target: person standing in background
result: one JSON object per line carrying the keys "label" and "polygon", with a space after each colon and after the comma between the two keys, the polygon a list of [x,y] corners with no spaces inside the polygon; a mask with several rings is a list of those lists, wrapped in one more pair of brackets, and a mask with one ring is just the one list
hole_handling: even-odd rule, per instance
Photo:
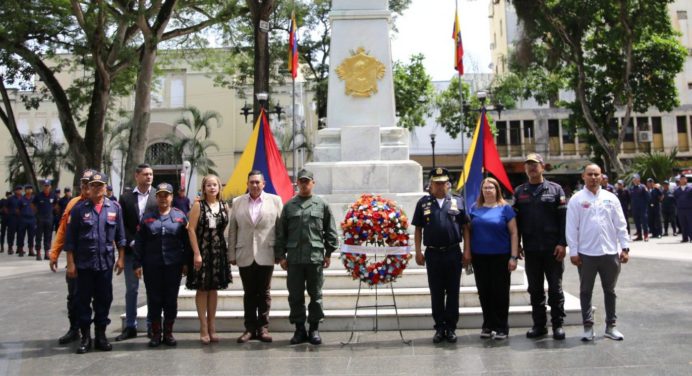
{"label": "person standing in background", "polygon": [[632,213],[635,223],[637,233],[634,241],[642,241],[640,240],[648,241],[649,237],[648,216],[648,209],[650,202],[650,195],[645,185],[641,184],[641,179],[639,174],[634,174],[633,177],[632,184],[629,190],[630,192]]}
{"label": "person standing in background", "polygon": [[676,236],[678,232],[677,222],[676,218],[677,214],[676,209],[676,200],[674,196],[674,192],[670,188],[670,184],[668,180],[663,181],[663,187],[662,192],[663,198],[661,206],[662,211],[663,223],[663,236],[669,236],[668,228],[670,224],[672,228],[672,235]]}
{"label": "person standing in background", "polygon": [[41,247],[43,242],[44,255],[45,259],[49,261],[49,254],[51,246],[54,223],[54,217],[57,211],[57,198],[53,192],[51,181],[46,179],[42,183],[42,191],[35,196],[33,200],[33,204],[36,209],[37,228],[36,231],[36,260],[41,260]]}

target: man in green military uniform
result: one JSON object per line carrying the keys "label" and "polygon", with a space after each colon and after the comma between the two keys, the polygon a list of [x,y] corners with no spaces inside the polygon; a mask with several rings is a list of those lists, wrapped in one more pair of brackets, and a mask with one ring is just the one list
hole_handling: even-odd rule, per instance
{"label": "man in green military uniform", "polygon": [[[332,212],[324,200],[311,194],[315,183],[312,172],[302,169],[298,174],[298,195],[289,200],[283,208],[280,220],[276,227],[275,259],[287,273],[287,286],[289,293],[290,314],[289,319],[297,328],[289,343],[296,344],[308,341],[312,344],[319,345],[322,341],[317,328],[324,315],[322,305],[323,268],[329,268],[331,253],[338,248],[338,236]],[[306,316],[304,292],[306,288],[310,299],[307,318],[309,325],[309,335],[305,327]]]}

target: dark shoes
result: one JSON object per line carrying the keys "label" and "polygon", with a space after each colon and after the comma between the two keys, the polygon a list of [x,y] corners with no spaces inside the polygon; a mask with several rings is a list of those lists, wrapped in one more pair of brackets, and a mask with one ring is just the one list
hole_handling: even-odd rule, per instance
{"label": "dark shoes", "polygon": [[304,326],[297,326],[293,336],[290,340],[290,344],[293,345],[303,343],[308,341],[308,334]]}
{"label": "dark shoes", "polygon": [[312,328],[309,332],[309,342],[313,345],[320,345],[322,344],[322,340],[318,330],[316,329],[312,330]]}
{"label": "dark shoes", "polygon": [[246,343],[252,339],[255,339],[256,337],[255,333],[246,330],[241,336],[237,338],[237,343]]}
{"label": "dark shoes", "polygon": [[447,342],[452,343],[456,343],[457,341],[457,335],[455,334],[455,330],[448,329],[446,332],[446,338]]}
{"label": "dark shoes", "polygon": [[78,354],[84,354],[90,351],[92,346],[92,341],[90,335],[90,327],[82,327],[84,328],[80,328],[80,331],[81,337],[79,346],[76,352]]}
{"label": "dark shoes", "polygon": [[58,339],[59,344],[63,345],[79,340],[80,336],[79,337],[79,332],[78,330],[74,328],[70,328],[63,336]]}
{"label": "dark shoes", "polygon": [[564,340],[566,336],[565,333],[564,329],[561,327],[554,327],[553,330],[553,339],[558,340]]}
{"label": "dark shoes", "polygon": [[152,329],[152,335],[148,343],[148,347],[154,348],[160,346],[162,340],[161,335],[161,322],[159,321],[155,321],[157,322],[152,321],[151,325]]}
{"label": "dark shoes", "polygon": [[548,331],[546,327],[533,327],[526,333],[526,337],[532,339],[536,338],[540,338],[544,336],[548,333]]}
{"label": "dark shoes", "polygon": [[446,337],[446,335],[445,330],[441,329],[438,329],[434,335],[432,339],[433,343],[437,344],[443,341]]}
{"label": "dark shoes", "polygon": [[262,342],[267,343],[271,343],[273,340],[272,336],[271,336],[266,328],[262,328],[264,329],[260,329],[258,332],[257,338]]}
{"label": "dark shoes", "polygon": [[112,351],[112,346],[107,339],[105,332],[106,328],[105,326],[101,327],[97,326],[95,329],[95,334],[94,347],[99,350],[104,351]]}
{"label": "dark shoes", "polygon": [[123,341],[128,339],[137,337],[137,332],[136,328],[129,327],[125,327],[127,328],[123,329],[122,333],[115,338],[115,341]]}
{"label": "dark shoes", "polygon": [[176,346],[177,342],[172,333],[173,330],[174,320],[170,320],[172,321],[164,321],[163,336],[163,343],[168,346]]}

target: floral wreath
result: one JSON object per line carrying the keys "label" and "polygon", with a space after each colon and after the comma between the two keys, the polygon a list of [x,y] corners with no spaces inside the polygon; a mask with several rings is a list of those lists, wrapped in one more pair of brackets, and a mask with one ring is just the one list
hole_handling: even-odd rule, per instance
{"label": "floral wreath", "polygon": [[[393,282],[401,275],[411,257],[409,250],[408,219],[402,209],[397,206],[396,202],[374,194],[362,194],[349,208],[344,219],[341,223],[344,240],[340,257],[345,267],[354,280],[357,279],[371,286]],[[367,254],[383,254],[386,256],[380,261],[371,263]]]}

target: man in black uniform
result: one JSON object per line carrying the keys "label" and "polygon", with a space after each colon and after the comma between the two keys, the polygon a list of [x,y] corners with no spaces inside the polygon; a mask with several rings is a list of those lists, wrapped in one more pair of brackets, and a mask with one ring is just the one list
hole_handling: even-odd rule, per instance
{"label": "man in black uniform", "polygon": [[[429,286],[431,297],[432,313],[436,332],[433,338],[433,343],[439,343],[444,339],[451,343],[457,342],[457,337],[455,332],[459,318],[459,297],[462,267],[462,250],[460,246],[464,232],[463,227],[467,222],[466,214],[461,197],[449,195],[449,174],[446,168],[436,168],[430,172],[430,194],[421,198],[417,203],[412,221],[415,228],[415,242],[416,262],[420,265],[426,265]],[[426,246],[424,255],[421,249],[421,242]]]}
{"label": "man in black uniform", "polygon": [[4,246],[7,232],[8,228],[8,221],[9,215],[7,210],[7,206],[8,198],[13,194],[9,191],[7,191],[4,197],[0,199],[0,253],[4,252]]}
{"label": "man in black uniform", "polygon": [[678,231],[676,219],[677,214],[676,211],[676,200],[674,196],[673,192],[670,188],[670,184],[668,180],[665,180],[663,183],[662,194],[663,196],[661,208],[663,220],[663,229],[664,231],[663,236],[669,236],[668,229],[670,223],[673,231],[673,236],[676,236]]}
{"label": "man in black uniform", "polygon": [[652,178],[648,178],[646,186],[649,191],[648,224],[653,238],[661,238],[662,234],[661,213],[661,202],[663,198],[663,195],[661,191],[656,185]]}
{"label": "man in black uniform", "polygon": [[534,153],[528,155],[524,165],[529,181],[517,187],[514,196],[514,208],[517,213],[517,224],[520,239],[525,257],[525,267],[527,275],[532,309],[533,327],[525,334],[529,338],[538,338],[547,334],[546,298],[544,288],[544,276],[548,283],[548,303],[551,308],[551,315],[553,338],[561,340],[565,338],[565,333],[562,327],[565,315],[564,306],[564,296],[562,288],[562,278],[564,270],[563,260],[566,254],[565,222],[566,218],[566,201],[564,192],[560,185],[543,179],[544,163],[541,155]]}

